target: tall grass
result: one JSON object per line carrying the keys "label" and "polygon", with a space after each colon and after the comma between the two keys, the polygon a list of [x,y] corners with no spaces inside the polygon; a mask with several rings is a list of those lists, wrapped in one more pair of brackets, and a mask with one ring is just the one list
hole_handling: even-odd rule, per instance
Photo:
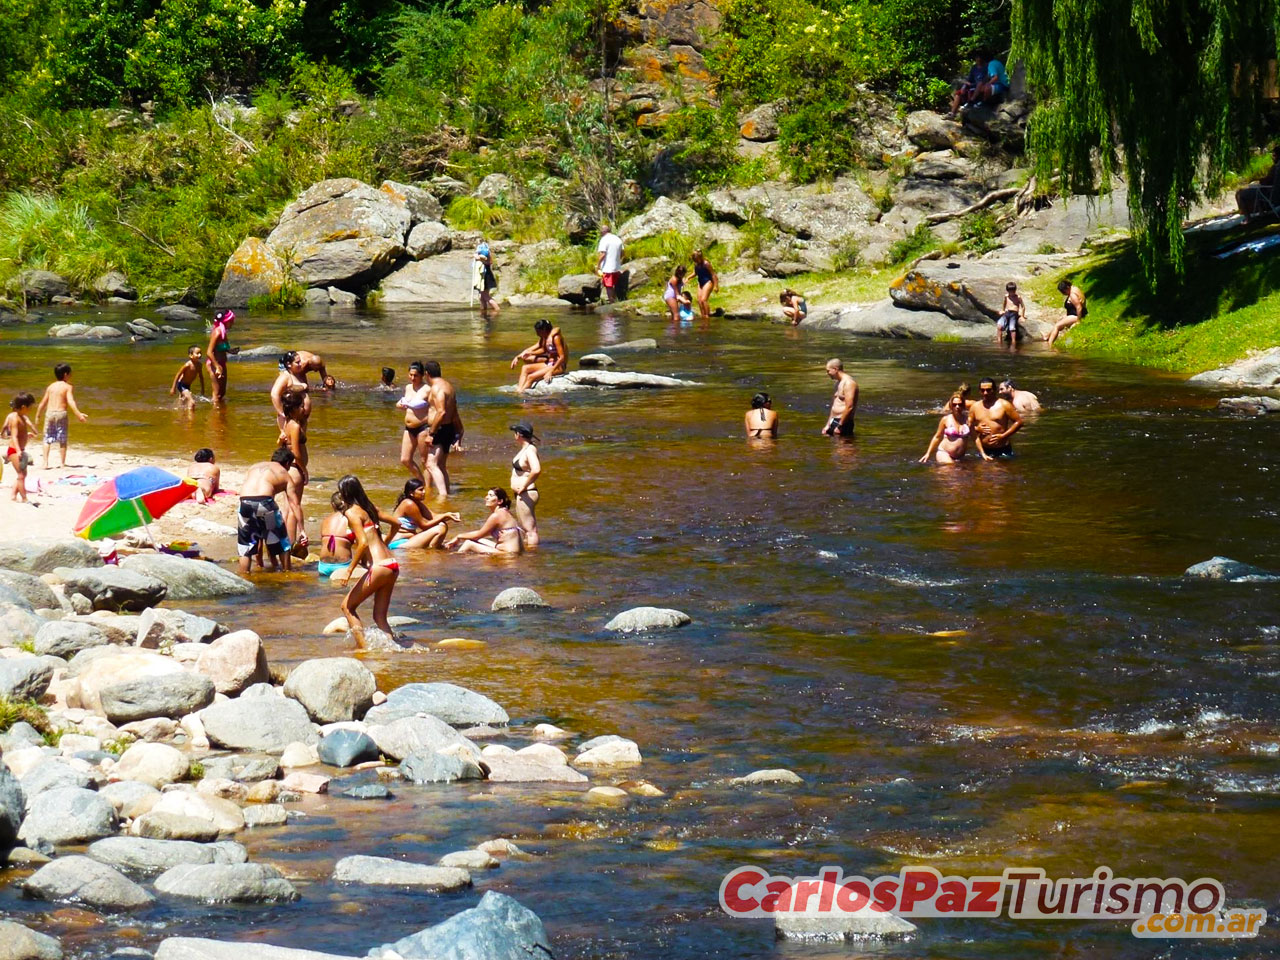
{"label": "tall grass", "polygon": [[88,283],[112,266],[107,244],[85,204],[41,193],[17,191],[0,198],[0,276],[9,282],[21,269],[34,268],[52,270],[77,283]]}

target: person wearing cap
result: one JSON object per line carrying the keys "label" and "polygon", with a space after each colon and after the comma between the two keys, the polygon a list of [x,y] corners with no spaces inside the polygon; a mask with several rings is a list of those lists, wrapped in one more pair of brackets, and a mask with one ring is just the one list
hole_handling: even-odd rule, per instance
{"label": "person wearing cap", "polygon": [[523,531],[525,547],[536,548],[539,542],[535,511],[540,496],[535,483],[542,470],[536,446],[538,439],[529,421],[520,421],[509,427],[521,447],[512,462],[510,485],[515,499],[513,505],[515,515]]}
{"label": "person wearing cap", "polygon": [[235,313],[229,309],[215,314],[208,345],[205,355],[212,382],[212,402],[216,404],[225,402],[228,378],[227,371],[227,359],[229,354],[234,352],[228,342],[228,333],[235,320]]}

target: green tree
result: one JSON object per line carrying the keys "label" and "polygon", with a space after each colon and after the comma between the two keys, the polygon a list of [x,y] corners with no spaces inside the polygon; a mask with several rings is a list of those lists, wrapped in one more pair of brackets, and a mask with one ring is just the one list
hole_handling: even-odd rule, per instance
{"label": "green tree", "polygon": [[1212,194],[1262,139],[1264,81],[1268,62],[1277,58],[1278,0],[1013,0],[1014,55],[1025,61],[1029,80],[1040,103],[1029,124],[1028,140],[1040,182],[1047,183],[1058,174],[1057,190],[1064,194],[1107,189],[1117,168],[1123,172],[1138,251],[1151,289],[1183,275],[1185,242],[1180,228],[1191,204],[1199,195]]}

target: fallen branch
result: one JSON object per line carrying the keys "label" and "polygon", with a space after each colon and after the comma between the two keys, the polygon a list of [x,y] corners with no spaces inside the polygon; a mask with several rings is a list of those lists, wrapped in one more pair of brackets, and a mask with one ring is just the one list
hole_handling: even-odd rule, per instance
{"label": "fallen branch", "polygon": [[230,116],[230,112],[226,110],[224,103],[217,102],[212,94],[206,89],[211,105],[211,117],[217,127],[237,142],[250,153],[257,153],[256,147],[246,139],[235,132],[230,119],[224,121],[222,114],[226,111]]}
{"label": "fallen branch", "polygon": [[176,251],[159,241],[150,236],[134,225],[117,217],[114,222],[133,231],[139,236],[167,254],[171,258],[176,258]]}
{"label": "fallen branch", "polygon": [[925,221],[932,224],[940,223],[984,209],[994,203],[1017,196],[1021,191],[1021,187],[1012,187],[995,190],[987,194],[974,204],[960,210],[934,214],[926,216]]}

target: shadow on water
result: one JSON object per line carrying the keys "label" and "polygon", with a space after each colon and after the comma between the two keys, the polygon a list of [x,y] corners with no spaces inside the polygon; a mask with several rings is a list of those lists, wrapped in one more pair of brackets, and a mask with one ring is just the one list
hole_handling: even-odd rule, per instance
{"label": "shadow on water", "polygon": [[[490,325],[448,310],[242,318],[235,342],[321,351],[343,388],[316,404],[309,435],[316,478],[357,471],[382,503],[402,484],[394,397],[373,392],[380,367],[435,356],[459,388],[468,452],[450,460],[464,522],[479,521],[484,488],[508,483],[512,422],[531,418],[542,439],[541,550],[514,563],[447,555],[409,558],[391,611],[418,617],[415,654],[368,659],[384,690],[411,680],[453,680],[496,698],[514,718],[508,741],[519,747],[543,720],[585,737],[618,732],[640,743],[644,765],[592,778],[607,783],[642,775],[668,794],[617,809],[588,805],[579,789],[494,784],[397,788],[390,802],[308,798],[290,827],[245,834],[251,855],[297,878],[303,901],[283,907],[187,909],[168,901],[141,915],[96,921],[21,898],[13,882],[0,893],[0,910],[30,917],[88,956],[177,931],[357,954],[473,905],[481,889],[505,890],[543,916],[560,957],[851,957],[863,948],[776,946],[768,922],[727,920],[715,905],[721,877],[742,862],[793,875],[833,863],[866,876],[920,861],[957,874],[1036,864],[1054,875],[1086,876],[1102,863],[1129,875],[1219,877],[1233,902],[1273,902],[1280,758],[1275,679],[1280,671],[1280,608],[1275,585],[1182,582],[1181,570],[1215,553],[1280,568],[1272,472],[1280,470],[1276,423],[1220,418],[1210,396],[1162,374],[971,346],[860,340],[749,323],[671,332],[661,322],[577,315],[557,318],[575,355],[646,335],[660,340],[659,352],[618,358],[622,368],[699,380],[699,388],[522,399],[499,391],[538,314],[508,311]],[[72,441],[167,456],[209,445],[231,463],[263,458],[274,444],[270,362],[234,362],[228,410],[175,411],[164,392],[190,337],[150,345],[53,345],[36,326],[3,330],[5,390],[42,386],[54,355],[70,357],[89,423]],[[937,422],[935,409],[959,381],[1007,374],[1039,394],[1047,409],[1024,429],[1011,462],[940,468],[916,464]],[[932,921],[909,944],[874,947],[876,956],[1015,957],[1086,950],[1097,957],[1150,957],[1122,924]],[[319,632],[337,612],[338,590],[303,575],[270,579],[252,602],[194,608],[263,634],[273,662],[344,653],[343,640]],[[427,861],[501,834],[535,854],[476,878],[476,891],[446,896],[334,886],[328,878],[337,857],[359,852]],[[831,391],[822,364],[839,354],[863,389],[856,441],[818,437]],[[643,603],[683,608],[695,623],[672,634],[618,638],[601,629],[614,612]],[[741,415],[758,389],[771,392],[783,426],[777,442],[746,442]],[[490,613],[492,595],[515,583],[535,587],[555,609],[521,617]],[[1275,950],[1266,933],[1260,942],[1161,946],[1161,957],[1245,957]],[[765,766],[795,769],[804,786],[740,788],[727,780]],[[483,651],[425,646],[449,636],[486,640]],[[321,517],[330,485],[317,479],[306,512]]]}

